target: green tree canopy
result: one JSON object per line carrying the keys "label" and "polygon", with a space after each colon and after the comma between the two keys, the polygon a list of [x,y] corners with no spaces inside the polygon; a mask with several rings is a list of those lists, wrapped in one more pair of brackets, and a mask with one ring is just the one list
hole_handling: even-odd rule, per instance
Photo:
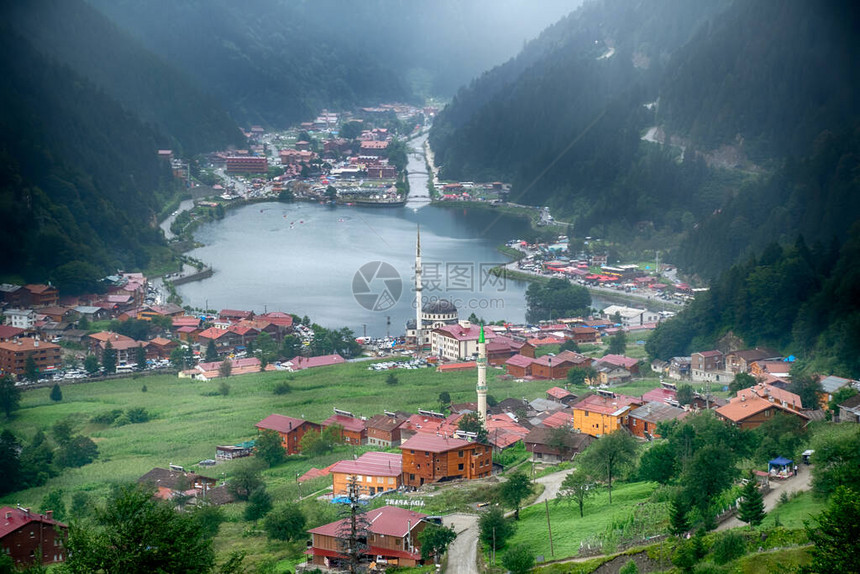
{"label": "green tree canopy", "polygon": [[111,374],[116,372],[117,360],[117,354],[110,341],[108,340],[103,351],[102,358],[102,366],[107,374]]}
{"label": "green tree canopy", "polygon": [[251,492],[248,498],[248,502],[244,512],[244,519],[247,521],[255,521],[260,519],[267,515],[273,508],[273,502],[271,494],[270,495],[263,484]]}
{"label": "green tree canopy", "polygon": [[739,506],[738,519],[748,524],[752,527],[760,525],[766,515],[764,507],[764,503],[762,494],[758,487],[756,477],[751,477],[744,486],[741,492],[742,500]]}
{"label": "green tree canopy", "polygon": [[588,366],[589,367],[574,367],[569,370],[567,376],[567,381],[572,385],[579,386],[583,386],[587,384],[587,380],[594,380],[597,374],[596,370],[592,367]]}
{"label": "green tree canopy", "polygon": [[525,574],[531,571],[535,564],[535,559],[534,554],[528,546],[520,544],[513,547],[506,551],[502,558],[502,565],[513,574]]}
{"label": "green tree canopy", "polygon": [[28,354],[25,359],[24,368],[24,378],[28,381],[33,382],[37,382],[39,374],[37,366],[32,354]]}
{"label": "green tree canopy", "polygon": [[817,574],[834,572],[860,572],[860,494],[846,486],[837,486],[826,509],[813,519],[805,523],[808,538],[813,543],[811,564],[801,569],[804,574]]}
{"label": "green tree canopy", "polygon": [[581,466],[592,476],[599,480],[606,481],[609,493],[609,501],[611,505],[612,482],[635,465],[638,452],[636,440],[627,432],[622,429],[604,436],[590,445],[581,456]]}
{"label": "green tree canopy", "polygon": [[16,387],[13,378],[7,375],[0,378],[0,406],[3,410],[7,419],[11,417],[12,413],[19,408],[21,394],[20,389]]}
{"label": "green tree canopy", "polygon": [[306,519],[300,508],[295,504],[286,504],[277,507],[265,517],[264,525],[268,538],[283,541],[298,540],[305,537],[305,529]]}
{"label": "green tree canopy", "polygon": [[503,548],[508,539],[515,533],[515,523],[505,518],[504,513],[501,508],[495,506],[480,516],[479,523],[480,539],[487,545],[491,547],[494,543],[496,549]]}
{"label": "green tree canopy", "polygon": [[219,356],[217,350],[214,340],[210,339],[206,347],[204,359],[205,362],[213,362],[218,361]]}
{"label": "green tree canopy", "polygon": [[519,520],[519,512],[522,501],[530,496],[534,488],[528,477],[524,472],[518,471],[508,476],[508,480],[502,483],[499,490],[499,497],[504,505],[514,510],[515,514],[515,520]]}
{"label": "green tree canopy", "polygon": [[530,284],[526,293],[527,312],[526,317],[527,321],[534,323],[543,320],[549,320],[556,318],[576,316],[584,314],[591,308],[591,295],[585,287],[574,285],[565,279],[553,278],[544,283],[535,282]]}
{"label": "green tree canopy", "polygon": [[63,395],[60,387],[58,383],[55,383],[52,388],[49,395],[51,400],[55,402],[62,401]]}
{"label": "green tree canopy", "polygon": [[94,572],[121,572],[131,574],[146,574],[154,572],[169,572],[179,574],[198,574],[212,571],[215,561],[210,539],[204,536],[192,515],[176,512],[172,506],[154,497],[152,490],[138,485],[127,485],[116,488],[104,506],[97,509],[92,523],[76,522],[71,525],[67,542],[68,556],[64,569],[73,574],[88,574]]}
{"label": "green tree canopy", "polygon": [[269,429],[265,429],[258,435],[255,445],[256,455],[270,467],[273,467],[283,463],[286,459],[286,452],[284,448],[280,434],[276,431]]}
{"label": "green tree canopy", "polygon": [[435,524],[429,524],[425,529],[418,534],[418,538],[421,548],[421,556],[423,560],[428,560],[431,556],[435,557],[437,564],[439,558],[446,552],[449,545],[456,539],[457,535],[455,531],[451,528],[447,528],[443,526]]}
{"label": "green tree canopy", "polygon": [[570,503],[574,503],[578,506],[581,518],[584,517],[584,504],[587,499],[596,493],[596,489],[593,481],[582,469],[578,469],[567,475],[563,481],[559,492],[561,499]]}
{"label": "green tree canopy", "polygon": [[815,451],[811,460],[812,464],[813,488],[816,493],[826,496],[832,494],[840,486],[854,487],[860,483],[860,425],[852,423],[842,423],[818,429],[809,447]]}
{"label": "green tree canopy", "polygon": [[458,429],[465,432],[476,433],[475,441],[486,445],[488,437],[487,431],[479,415],[474,412],[468,412],[458,421]]}
{"label": "green tree canopy", "polygon": [[615,334],[610,337],[607,353],[612,354],[624,355],[626,351],[627,341],[627,337],[626,333],[623,329],[619,329]]}

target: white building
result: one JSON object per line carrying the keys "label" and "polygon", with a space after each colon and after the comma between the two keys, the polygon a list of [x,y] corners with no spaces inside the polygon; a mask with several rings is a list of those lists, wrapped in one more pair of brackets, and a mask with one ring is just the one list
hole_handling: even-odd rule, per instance
{"label": "white building", "polygon": [[29,309],[9,309],[3,312],[5,319],[5,323],[14,327],[26,330],[32,329],[36,319],[36,315],[34,311]]}
{"label": "white building", "polygon": [[639,326],[650,323],[655,323],[659,321],[660,317],[659,313],[652,312],[645,309],[640,309],[616,305],[612,305],[603,310],[604,316],[611,319],[618,313],[621,318],[621,323],[623,327]]}

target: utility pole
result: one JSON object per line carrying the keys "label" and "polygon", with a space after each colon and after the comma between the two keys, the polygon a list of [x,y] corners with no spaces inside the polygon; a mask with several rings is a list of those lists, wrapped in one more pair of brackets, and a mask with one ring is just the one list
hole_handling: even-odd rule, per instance
{"label": "utility pole", "polygon": [[551,552],[551,556],[554,556],[554,552],[553,545],[551,529],[549,512],[548,505],[548,500],[545,500],[545,505],[547,522],[549,538],[550,548]]}

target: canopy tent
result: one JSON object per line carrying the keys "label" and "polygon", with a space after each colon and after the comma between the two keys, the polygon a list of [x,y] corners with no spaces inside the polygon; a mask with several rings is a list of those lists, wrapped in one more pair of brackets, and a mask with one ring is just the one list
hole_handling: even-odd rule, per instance
{"label": "canopy tent", "polygon": [[792,473],[793,460],[781,456],[769,461],[768,466],[768,470],[770,474],[781,478],[785,478]]}

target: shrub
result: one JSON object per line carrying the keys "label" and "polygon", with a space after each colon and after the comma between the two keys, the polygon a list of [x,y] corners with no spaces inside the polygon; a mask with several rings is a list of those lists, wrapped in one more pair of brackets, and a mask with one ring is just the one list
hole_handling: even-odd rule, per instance
{"label": "shrub", "polygon": [[274,387],[273,391],[275,395],[282,395],[290,393],[292,389],[288,382],[281,382]]}
{"label": "shrub", "polygon": [[122,409],[115,409],[110,411],[109,411],[95,415],[91,417],[90,422],[96,424],[112,425],[123,413]]}
{"label": "shrub", "polygon": [[746,553],[746,542],[744,538],[741,534],[733,532],[728,532],[717,538],[712,548],[714,562],[720,565],[725,564],[733,560],[742,556]]}
{"label": "shrub", "polygon": [[141,407],[131,408],[126,410],[126,415],[128,419],[131,424],[144,423],[149,421],[152,417],[145,408]]}

